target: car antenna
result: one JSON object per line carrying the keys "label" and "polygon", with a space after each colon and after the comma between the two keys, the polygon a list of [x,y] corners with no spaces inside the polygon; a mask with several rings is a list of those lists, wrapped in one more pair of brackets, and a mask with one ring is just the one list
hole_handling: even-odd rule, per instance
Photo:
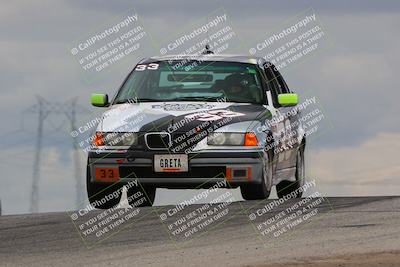
{"label": "car antenna", "polygon": [[209,46],[210,45],[206,44],[205,49],[202,54],[214,54],[214,52],[212,50],[211,51]]}

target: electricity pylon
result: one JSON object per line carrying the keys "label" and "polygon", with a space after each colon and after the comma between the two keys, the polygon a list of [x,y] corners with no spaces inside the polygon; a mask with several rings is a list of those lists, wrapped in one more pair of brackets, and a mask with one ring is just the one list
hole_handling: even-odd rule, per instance
{"label": "electricity pylon", "polygon": [[[38,103],[25,110],[31,113],[38,113],[38,123],[35,154],[33,165],[33,171],[30,212],[33,213],[38,212],[39,208],[39,193],[40,171],[41,157],[43,133],[43,126],[47,117],[51,115],[64,115],[70,121],[70,130],[72,131],[76,129],[76,114],[86,112],[88,111],[77,104],[77,98],[62,103],[56,102],[50,102],[43,98],[44,97],[37,96]],[[76,191],[76,204],[79,205],[84,201],[83,184],[81,173],[82,168],[81,168],[79,159],[78,146],[74,139],[72,142],[74,165],[74,171]]]}

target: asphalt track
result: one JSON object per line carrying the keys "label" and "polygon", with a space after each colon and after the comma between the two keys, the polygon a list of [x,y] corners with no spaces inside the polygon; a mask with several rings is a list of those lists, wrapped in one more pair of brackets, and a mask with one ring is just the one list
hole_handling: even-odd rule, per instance
{"label": "asphalt track", "polygon": [[[169,221],[160,221],[160,214],[169,210],[172,206],[141,208],[139,216],[115,228],[113,234],[103,241],[102,238],[85,240],[71,219],[70,214],[65,212],[1,216],[0,221],[0,266],[26,265],[33,266],[85,266],[89,265],[104,266],[108,265],[121,266],[280,266],[400,266],[400,197],[350,197],[348,198],[327,198],[318,205],[318,213],[311,217],[304,217],[304,220],[280,235],[274,236],[278,232],[272,232],[263,236],[257,229],[259,222],[267,218],[284,219],[276,216],[296,204],[292,199],[276,207],[254,221],[249,220],[249,214],[269,204],[271,200],[260,203],[255,201],[234,202],[222,208],[229,208],[229,213],[191,236],[187,238],[173,236],[168,229]],[[198,210],[202,205],[187,206],[179,216]],[[91,211],[91,216],[98,216],[102,211]]]}

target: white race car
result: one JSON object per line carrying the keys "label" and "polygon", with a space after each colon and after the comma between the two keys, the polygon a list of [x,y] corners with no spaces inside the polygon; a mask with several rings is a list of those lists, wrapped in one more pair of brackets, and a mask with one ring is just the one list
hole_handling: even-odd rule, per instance
{"label": "white race car", "polygon": [[177,59],[173,56],[155,57],[142,60],[135,66],[111,101],[106,94],[93,94],[91,101],[94,106],[109,108],[104,113],[94,135],[93,146],[88,155],[87,176],[87,191],[91,205],[102,209],[114,207],[120,200],[122,186],[134,180],[141,185],[128,188],[128,197],[133,196],[139,192],[144,193],[146,200],[140,206],[153,205],[156,188],[206,188],[223,181],[229,188],[240,187],[243,198],[247,200],[268,198],[272,186],[276,185],[279,198],[290,193],[302,196],[299,188],[304,182],[304,160],[305,138],[304,131],[298,122],[299,112],[291,112],[298,102],[298,96],[290,90],[280,74],[273,65],[259,58],[245,56],[207,55],[207,57],[181,56]]}

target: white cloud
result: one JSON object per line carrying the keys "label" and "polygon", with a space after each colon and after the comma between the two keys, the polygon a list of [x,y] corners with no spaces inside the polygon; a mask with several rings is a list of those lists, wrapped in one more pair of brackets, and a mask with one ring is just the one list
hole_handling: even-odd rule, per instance
{"label": "white cloud", "polygon": [[[308,152],[308,176],[317,178],[320,186],[334,195],[352,194],[353,195],[378,195],[397,194],[400,187],[398,179],[400,171],[400,162],[398,154],[400,150],[400,133],[381,133],[367,140],[355,147],[347,147],[327,148],[312,150]],[[334,190],[339,188],[345,188],[344,192]]]}

